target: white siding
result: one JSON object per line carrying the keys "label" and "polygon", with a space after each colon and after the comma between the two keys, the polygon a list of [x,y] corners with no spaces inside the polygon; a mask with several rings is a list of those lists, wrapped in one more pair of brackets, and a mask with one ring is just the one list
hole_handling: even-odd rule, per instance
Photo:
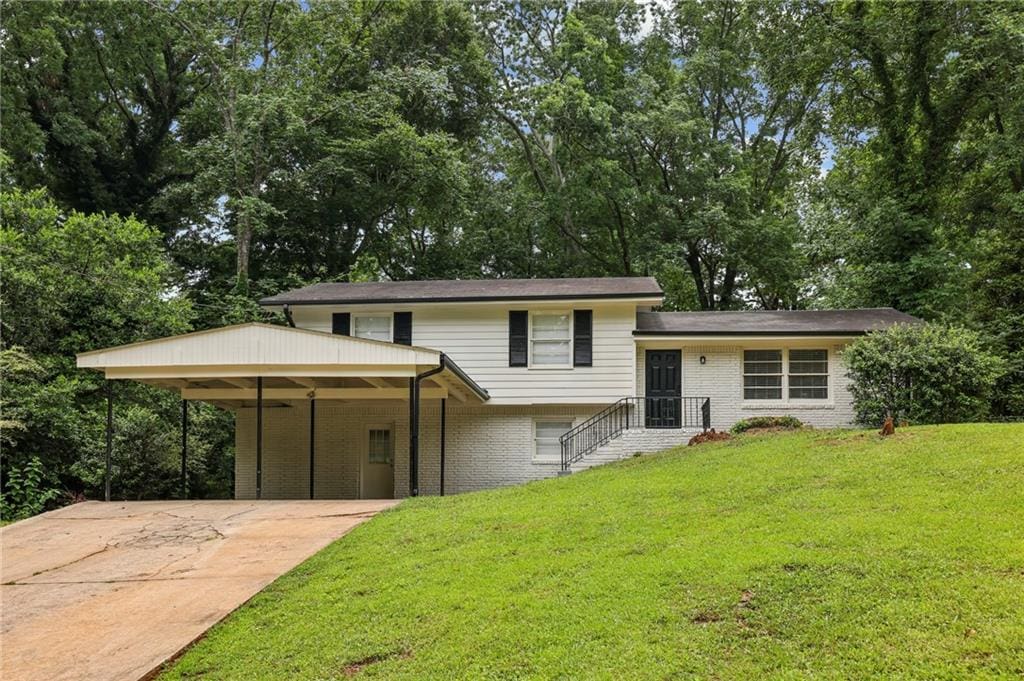
{"label": "white siding", "polygon": [[[332,312],[412,311],[412,343],[416,345],[444,352],[491,395],[490,405],[559,404],[607,404],[634,393],[634,345],[632,333],[635,327],[636,304],[599,302],[558,304],[516,303],[368,306],[333,307],[329,306],[302,306],[293,309],[294,320],[299,327],[330,332]],[[508,367],[508,314],[510,310],[568,310],[589,309],[593,311],[593,367],[546,368]]]}
{"label": "white siding", "polygon": [[[711,398],[712,426],[718,430],[726,430],[739,420],[758,415],[791,415],[810,425],[818,427],[838,427],[852,425],[855,417],[845,369],[841,359],[842,344],[823,343],[808,340],[799,342],[759,343],[746,349],[785,348],[793,347],[829,349],[829,399],[820,401],[760,401],[743,399],[743,352],[745,345],[680,345],[682,352],[682,392],[683,396],[706,397]],[[637,348],[637,383],[639,395],[643,395],[645,388],[644,345]],[[707,362],[701,366],[699,359],[703,355]],[[662,349],[670,346],[660,342],[657,347]]]}

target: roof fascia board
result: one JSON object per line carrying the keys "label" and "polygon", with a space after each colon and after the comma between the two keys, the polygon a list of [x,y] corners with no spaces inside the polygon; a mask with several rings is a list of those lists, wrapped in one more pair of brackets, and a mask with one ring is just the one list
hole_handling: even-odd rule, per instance
{"label": "roof fascia board", "polygon": [[548,301],[564,303],[569,302],[577,303],[624,302],[634,301],[639,305],[651,304],[656,305],[663,301],[664,296],[659,294],[641,295],[631,293],[629,294],[611,294],[595,296],[561,295],[536,296],[454,297],[418,298],[380,298],[372,300],[331,299],[303,301],[288,300],[278,301],[260,301],[260,305],[271,309],[282,308],[286,304],[293,308],[297,306],[327,306],[362,307],[402,304],[412,306],[418,305],[459,304],[491,304],[505,302],[530,302],[543,303]]}
{"label": "roof fascia board", "polygon": [[815,338],[824,337],[851,338],[865,335],[871,331],[805,331],[797,332],[791,331],[735,332],[724,331],[706,332],[690,332],[633,330],[633,335],[637,340],[650,339],[691,339],[705,340],[709,338],[755,338],[770,337],[799,338],[806,337]]}

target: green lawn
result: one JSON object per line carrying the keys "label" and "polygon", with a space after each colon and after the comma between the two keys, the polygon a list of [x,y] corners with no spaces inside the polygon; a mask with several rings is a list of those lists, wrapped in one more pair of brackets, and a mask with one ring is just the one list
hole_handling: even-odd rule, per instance
{"label": "green lawn", "polygon": [[1018,677],[1024,673],[1024,426],[996,424],[909,428],[886,440],[862,431],[757,435],[639,458],[565,478],[483,493],[411,500],[365,524],[273,584],[196,645],[166,673],[167,678],[256,679],[312,678],[638,678],[891,678]]}

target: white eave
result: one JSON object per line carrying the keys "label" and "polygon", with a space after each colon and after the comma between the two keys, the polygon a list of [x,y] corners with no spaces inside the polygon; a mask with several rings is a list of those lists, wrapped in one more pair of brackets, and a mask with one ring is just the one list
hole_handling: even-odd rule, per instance
{"label": "white eave", "polygon": [[77,366],[103,371],[107,378],[136,380],[179,391],[184,398],[216,402],[232,402],[255,399],[255,377],[264,377],[266,397],[284,400],[312,397],[327,399],[407,399],[408,379],[443,366],[442,371],[430,377],[426,397],[446,397],[481,402],[488,399],[487,393],[437,350],[259,323],[250,323],[162,338],[77,354]]}

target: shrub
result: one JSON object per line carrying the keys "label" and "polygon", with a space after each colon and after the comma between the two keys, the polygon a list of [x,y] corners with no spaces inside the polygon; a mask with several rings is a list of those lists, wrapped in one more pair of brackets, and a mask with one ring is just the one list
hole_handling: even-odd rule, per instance
{"label": "shrub", "polygon": [[27,518],[43,512],[48,504],[58,497],[59,491],[46,483],[42,463],[38,457],[33,457],[23,466],[10,466],[7,474],[6,489],[1,497],[0,516],[7,521]]}
{"label": "shrub", "polygon": [[769,428],[788,429],[800,429],[805,425],[798,419],[791,416],[759,416],[740,420],[732,426],[731,431],[734,434],[739,434],[752,429],[765,429]]}
{"label": "shrub", "polygon": [[897,325],[856,340],[845,348],[843,356],[851,382],[850,386],[858,421],[867,426],[879,426],[888,414],[897,422],[926,423],[964,422],[983,419],[988,413],[993,387],[1003,371],[1002,360],[984,349],[979,334],[965,329],[934,324]]}

